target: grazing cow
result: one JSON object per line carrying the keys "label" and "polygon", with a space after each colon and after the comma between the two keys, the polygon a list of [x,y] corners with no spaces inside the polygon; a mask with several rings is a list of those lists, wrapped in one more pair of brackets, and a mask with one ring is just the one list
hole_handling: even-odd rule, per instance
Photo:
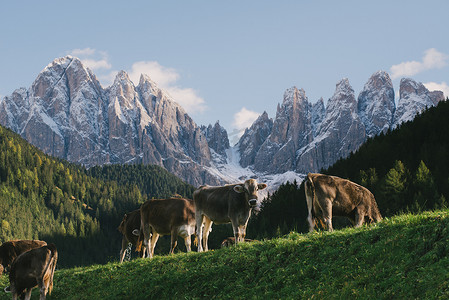
{"label": "grazing cow", "polygon": [[0,263],[4,266],[0,268],[0,276],[3,270],[7,271],[10,267],[11,264],[16,257],[23,253],[32,249],[44,246],[47,244],[45,241],[35,240],[14,240],[3,243],[0,247]]}
{"label": "grazing cow", "polygon": [[[222,248],[231,247],[229,246],[235,245],[235,237],[228,237],[223,240],[221,244],[221,248]],[[257,240],[247,239],[245,238],[244,242],[252,242]]]}
{"label": "grazing cow", "polygon": [[138,236],[132,233],[135,229],[139,230],[141,224],[140,209],[138,209],[124,215],[123,219],[118,228],[118,229],[123,235],[122,241],[122,245],[120,253],[120,263],[122,263],[124,259],[129,242],[130,243],[137,248],[141,249],[141,255],[139,256],[143,257],[145,256],[146,248],[141,246],[142,241],[139,241]]}
{"label": "grazing cow", "polygon": [[25,252],[18,256],[13,262],[11,266],[11,270],[9,275],[10,285],[10,289],[12,293],[12,299],[14,300],[18,297],[25,297],[25,299],[31,299],[31,292],[34,287],[38,286],[40,290],[40,300],[45,299],[47,292],[51,293],[53,286],[53,278],[58,256],[58,253],[55,245],[51,243],[48,245]]}
{"label": "grazing cow", "polygon": [[309,232],[313,232],[317,218],[323,226],[332,232],[332,216],[341,216],[346,217],[357,227],[361,226],[365,220],[369,223],[380,221],[382,218],[373,194],[368,189],[348,180],[333,176],[308,173],[305,183],[305,192],[308,209]]}
{"label": "grazing cow", "polygon": [[195,213],[198,244],[198,252],[208,251],[208,237],[213,221],[217,224],[231,223],[233,228],[234,237],[237,242],[243,242],[246,234],[246,227],[251,214],[251,209],[257,205],[258,191],[264,189],[267,185],[263,183],[258,184],[255,179],[250,179],[241,184],[237,184],[214,187],[208,186],[202,186],[192,193],[196,209]]}
{"label": "grazing cow", "polygon": [[147,247],[147,257],[153,258],[154,252],[154,248],[160,235],[171,235],[171,243],[170,254],[172,254],[177,244],[178,235],[184,239],[187,252],[191,252],[191,235],[195,233],[195,210],[193,201],[181,198],[169,198],[167,199],[155,199],[149,200],[142,204],[140,208],[141,222],[139,240],[143,239],[144,246]]}

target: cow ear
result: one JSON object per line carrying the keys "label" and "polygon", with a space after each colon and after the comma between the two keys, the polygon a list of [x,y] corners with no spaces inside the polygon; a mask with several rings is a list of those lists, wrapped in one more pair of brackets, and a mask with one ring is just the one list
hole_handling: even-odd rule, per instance
{"label": "cow ear", "polygon": [[238,193],[242,193],[244,192],[244,188],[240,185],[236,185],[234,188],[234,191]]}
{"label": "cow ear", "polygon": [[266,188],[267,186],[267,184],[263,183],[259,183],[258,185],[258,189],[261,190]]}

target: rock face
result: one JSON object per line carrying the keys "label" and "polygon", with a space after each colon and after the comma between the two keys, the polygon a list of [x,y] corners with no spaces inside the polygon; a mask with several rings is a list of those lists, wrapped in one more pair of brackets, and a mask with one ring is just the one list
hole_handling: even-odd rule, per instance
{"label": "rock face", "polygon": [[444,100],[444,94],[439,91],[430,92],[423,84],[415,81],[409,78],[402,78],[400,84],[400,92],[399,90],[400,97],[397,108],[394,114],[393,121],[393,128],[395,128],[404,122],[408,121],[413,120],[416,114],[421,112],[427,107],[431,107],[436,105],[440,101]]}
{"label": "rock face", "polygon": [[296,162],[296,150],[312,142],[311,127],[311,120],[310,105],[306,96],[304,90],[293,87],[285,91],[282,105],[278,105],[276,117],[270,134],[260,148],[255,157],[254,162],[254,169],[259,172],[270,173],[282,173],[287,171],[294,170]]}
{"label": "rock face", "polygon": [[294,171],[298,173],[316,172],[331,165],[341,158],[347,157],[351,152],[356,151],[366,139],[395,128],[401,123],[412,119],[417,114],[427,107],[433,106],[444,99],[443,93],[438,91],[430,92],[422,84],[409,79],[402,79],[400,86],[400,98],[396,109],[393,85],[388,74],[383,71],[378,71],[371,76],[356,100],[354,92],[348,80],[344,79],[337,83],[334,95],[329,99],[325,108],[323,98],[313,104],[309,103],[304,91],[294,87],[285,92],[282,104],[278,108],[271,132],[267,129],[263,135],[258,134],[257,128],[261,128],[261,120],[268,120],[268,115],[262,115],[241,138],[238,145],[241,157],[240,164],[262,174],[279,174],[288,171]]}
{"label": "rock face", "polygon": [[246,167],[254,164],[256,156],[260,148],[271,132],[273,127],[273,120],[269,118],[267,113],[265,112],[260,116],[259,116],[249,129],[246,129],[244,133],[240,139],[237,145],[240,155],[240,165],[245,168]]}
{"label": "rock face", "polygon": [[89,166],[111,163],[139,163],[160,165],[193,185],[222,183],[207,171],[211,161],[211,155],[207,140],[199,128],[181,107],[159,88],[148,76],[142,75],[138,86],[134,86],[125,71],[119,72],[113,84],[108,89],[103,89],[93,73],[83,65],[79,59],[67,56],[52,62],[40,73],[30,89],[19,89],[0,103],[0,123],[19,133],[30,142],[49,154],[91,167]]}
{"label": "rock face", "polygon": [[214,126],[210,125],[207,127],[201,125],[201,130],[203,134],[206,138],[209,146],[209,148],[213,149],[216,153],[221,155],[226,156],[226,150],[230,148],[230,145],[227,132],[224,127],[220,126],[219,121],[217,121]]}
{"label": "rock face", "polygon": [[382,70],[372,75],[364,87],[358,98],[358,113],[365,127],[367,137],[372,137],[382,132],[386,132],[391,127],[393,120],[392,116],[393,116],[395,109],[394,91],[392,82],[388,74]]}
{"label": "rock face", "polygon": [[346,157],[350,152],[358,149],[365,139],[365,127],[357,113],[357,104],[353,90],[349,83],[348,79],[342,79],[336,86],[335,94],[328,101],[324,118],[318,127],[316,135],[313,140],[303,148],[298,150],[298,159],[296,163],[296,171],[300,173],[305,173],[311,170],[318,170],[329,166],[342,157]]}
{"label": "rock face", "polygon": [[381,71],[374,73],[365,85],[357,99],[348,79],[344,79],[337,83],[334,95],[324,104],[323,98],[311,105],[304,90],[293,87],[285,91],[282,103],[278,105],[275,120],[270,119],[265,111],[245,132],[231,152],[227,132],[220,124],[198,127],[182,108],[147,76],[142,75],[136,87],[125,72],[119,72],[111,86],[104,89],[90,70],[83,66],[80,60],[69,55],[55,60],[42,71],[29,89],[21,88],[0,100],[0,123],[18,133],[48,154],[88,166],[116,163],[138,163],[159,165],[193,185],[211,184],[216,185],[229,181],[225,171],[232,175],[233,180],[248,176],[263,176],[276,174],[316,172],[357,150],[367,138],[397,127],[403,122],[413,119],[416,114],[444,99],[443,92],[429,92],[422,84],[409,79],[402,79],[400,85],[400,98],[396,109],[392,83],[387,73]]}

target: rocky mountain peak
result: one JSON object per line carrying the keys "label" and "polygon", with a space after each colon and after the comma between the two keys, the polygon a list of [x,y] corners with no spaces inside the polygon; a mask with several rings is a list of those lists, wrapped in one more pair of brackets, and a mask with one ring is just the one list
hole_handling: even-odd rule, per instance
{"label": "rocky mountain peak", "polygon": [[358,98],[358,113],[366,129],[366,133],[369,138],[382,132],[386,132],[391,127],[393,115],[396,107],[395,106],[394,91],[392,82],[387,72],[383,71],[378,71],[372,75],[364,87]]}
{"label": "rocky mountain peak", "polygon": [[217,121],[214,126],[210,125],[207,127],[201,125],[201,130],[208,142],[209,147],[215,151],[218,154],[226,158],[226,150],[230,148],[230,145],[227,132],[224,127],[219,124],[219,121]]}
{"label": "rocky mountain peak", "polygon": [[246,167],[249,165],[253,165],[257,153],[262,145],[270,134],[272,130],[273,126],[273,120],[269,118],[267,113],[265,110],[256,120],[251,126],[252,127],[246,129],[243,135],[240,139],[237,145],[240,155],[240,163],[242,167]]}
{"label": "rocky mountain peak", "polygon": [[440,92],[431,92],[421,83],[409,78],[403,78],[400,82],[400,92],[399,90],[400,97],[397,108],[394,114],[392,127],[395,128],[404,122],[412,120],[416,114],[424,110],[425,108],[430,107],[436,105],[440,101],[444,100],[444,95]]}

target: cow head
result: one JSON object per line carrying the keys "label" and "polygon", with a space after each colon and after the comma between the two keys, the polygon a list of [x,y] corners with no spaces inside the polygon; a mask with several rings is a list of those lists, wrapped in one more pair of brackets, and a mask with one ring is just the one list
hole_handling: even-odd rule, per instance
{"label": "cow head", "polygon": [[257,192],[267,187],[268,186],[264,183],[259,183],[259,185],[255,179],[250,179],[245,181],[243,185],[237,185],[234,187],[234,191],[238,193],[245,193],[245,196],[250,206],[252,207],[256,206],[257,202],[258,196]]}

